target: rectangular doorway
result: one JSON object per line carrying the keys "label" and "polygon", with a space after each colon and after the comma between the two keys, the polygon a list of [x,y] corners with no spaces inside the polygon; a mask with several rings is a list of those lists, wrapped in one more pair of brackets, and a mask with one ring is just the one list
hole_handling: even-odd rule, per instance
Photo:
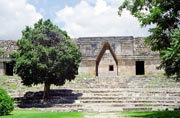
{"label": "rectangular doorway", "polygon": [[145,73],[144,65],[144,61],[136,61],[136,75],[144,75]]}
{"label": "rectangular doorway", "polygon": [[6,62],[5,65],[5,74],[9,76],[13,76],[13,63],[10,62]]}

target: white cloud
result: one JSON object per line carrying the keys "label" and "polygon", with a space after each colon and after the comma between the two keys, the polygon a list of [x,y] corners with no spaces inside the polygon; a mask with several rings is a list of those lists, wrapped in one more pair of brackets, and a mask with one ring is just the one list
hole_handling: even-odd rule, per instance
{"label": "white cloud", "polygon": [[31,26],[41,18],[42,18],[42,15],[36,11],[35,7],[32,5],[27,3],[26,0],[0,0],[0,35],[0,39],[7,39],[16,40],[20,38],[21,38],[21,32],[25,27],[26,26]]}
{"label": "white cloud", "polygon": [[70,36],[74,37],[93,36],[144,36],[149,34],[147,30],[149,29],[147,28],[141,28],[139,23],[137,19],[132,16],[129,12],[125,10],[122,14],[122,17],[118,16],[118,8],[120,4],[121,4],[123,0],[93,0],[95,1],[89,0],[81,0],[80,2],[73,7],[69,7],[67,6],[63,9],[60,10],[56,12],[56,16],[55,21],[58,23],[63,23],[64,25],[63,29],[67,31],[68,32]]}

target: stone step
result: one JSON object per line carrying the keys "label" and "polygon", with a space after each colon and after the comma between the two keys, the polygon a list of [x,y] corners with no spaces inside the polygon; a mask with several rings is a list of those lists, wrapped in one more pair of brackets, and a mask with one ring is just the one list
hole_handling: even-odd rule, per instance
{"label": "stone step", "polygon": [[[175,96],[165,97],[167,96],[163,97],[165,96],[160,97],[162,96],[155,97],[157,96],[142,96],[144,97],[140,96],[142,97],[136,96],[132,96],[134,97],[128,96],[115,96],[117,97],[111,96],[82,96],[76,99],[80,100],[103,100],[101,99],[106,100],[172,100],[176,101],[180,100],[180,97]],[[74,97],[66,97],[64,98],[71,99],[75,99]]]}
{"label": "stone step", "polygon": [[[51,107],[52,108],[56,107],[63,108],[77,108],[92,107],[100,107],[98,108],[105,107],[110,107],[114,108],[116,107],[120,108],[131,107],[142,107],[151,108],[153,107],[158,109],[159,108],[172,108],[170,107],[174,108],[178,106],[178,104],[174,103],[90,103],[92,104],[84,103],[74,103],[72,104],[52,104],[52,106],[46,106],[45,108]],[[27,108],[31,108],[34,106],[31,104],[23,104],[25,105],[21,107]],[[42,104],[36,104],[36,108],[41,108]],[[15,106],[18,106],[18,104],[15,104]]]}
{"label": "stone step", "polygon": [[132,93],[163,93],[170,94],[179,93],[180,95],[180,90],[178,89],[167,89],[169,88],[165,89],[161,89],[155,88],[151,89],[147,88],[149,89],[143,88],[135,88],[131,89],[127,88],[129,89],[125,88],[124,89],[122,88],[120,89],[86,89],[74,90],[74,93],[123,93],[127,92]]}
{"label": "stone step", "polygon": [[[179,93],[170,94],[164,93],[154,93],[156,94],[148,93],[130,93],[126,92],[128,93],[83,93],[82,96],[85,97],[91,96],[94,97],[108,96],[115,97],[147,97],[145,96],[154,97],[171,97],[171,96],[175,97],[179,97],[180,96]],[[79,97],[81,97],[80,95]]]}
{"label": "stone step", "polygon": [[122,111],[151,111],[152,109],[153,108],[141,107],[131,107],[133,108],[129,107],[131,108],[123,108]]}
{"label": "stone step", "polygon": [[171,106],[172,107],[173,106],[174,107],[179,105],[175,103],[90,103],[92,104],[84,103],[80,103],[84,106],[90,106],[105,107],[156,107],[163,106],[163,107],[167,106]]}
{"label": "stone step", "polygon": [[[57,96],[53,96],[51,97],[51,101],[73,101],[77,100],[84,101],[92,101],[92,100],[96,101],[100,100],[109,101],[109,100],[114,101],[118,101],[116,100],[121,101],[174,101],[178,102],[180,101],[180,97],[178,96],[167,96],[169,97],[163,96],[132,96],[134,97],[130,96],[114,96],[110,95],[112,96],[79,96],[81,97],[73,96],[63,96],[65,97]],[[23,101],[21,102],[40,102],[44,100],[41,98],[16,98],[15,101],[19,102]]]}
{"label": "stone step", "polygon": [[180,103],[180,99],[179,101],[169,100],[128,100],[130,101],[126,100],[105,100],[101,99],[103,100],[77,100],[81,103],[174,103],[172,104],[176,103]]}
{"label": "stone step", "polygon": [[[86,93],[127,93],[125,92],[132,93],[154,93],[152,94],[156,93],[171,94],[180,94],[180,89],[174,88],[151,88],[153,89],[145,88],[132,88],[134,89],[126,88],[124,88],[119,89],[81,89],[67,90],[69,89],[65,90],[60,89],[58,90],[53,90],[49,93],[52,95],[66,95]],[[41,92],[27,92],[25,95],[29,96],[27,95],[31,94],[35,94],[35,96],[42,95],[43,95],[43,94],[42,90]],[[15,93],[13,94],[17,94],[19,93]]]}
{"label": "stone step", "polygon": [[[118,112],[122,111],[135,110],[139,110],[148,111],[153,109],[150,107],[131,107],[133,106],[129,107],[119,107],[105,106],[106,107],[100,106],[94,106],[90,105],[92,106],[77,107],[61,107],[57,106],[42,108],[38,107],[40,108],[36,108],[37,110],[50,111],[66,112],[80,111],[85,112]],[[29,109],[27,108],[23,108],[23,110],[25,109]],[[17,108],[20,109],[22,108]]]}
{"label": "stone step", "polygon": [[48,103],[43,104],[42,100],[43,92],[28,92],[22,97],[16,98],[15,106],[17,107],[26,108],[36,108],[51,111],[75,111],[96,112],[117,112],[121,111],[138,110],[144,110],[142,111],[151,110],[161,110],[177,108],[180,104],[180,91],[173,88],[121,88],[109,89],[105,88],[93,89],[95,88],[89,89],[84,89],[63,89],[55,90],[51,91],[51,101]]}

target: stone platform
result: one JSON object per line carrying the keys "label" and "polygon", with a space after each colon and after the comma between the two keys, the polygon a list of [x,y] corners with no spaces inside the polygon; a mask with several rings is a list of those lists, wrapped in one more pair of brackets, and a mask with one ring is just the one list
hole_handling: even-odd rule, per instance
{"label": "stone platform", "polygon": [[51,91],[51,100],[43,102],[42,98],[43,94],[42,91],[24,92],[24,96],[17,96],[15,93],[10,95],[16,96],[16,108],[25,108],[27,109],[36,108],[40,110],[55,111],[68,111],[66,112],[72,111],[95,112],[110,113],[123,111],[138,110],[146,111],[157,110],[172,110],[180,106],[180,84],[171,79],[167,79],[158,77],[134,76],[136,77],[123,77],[123,80],[121,77],[105,78],[92,78],[84,79],[80,78],[70,83],[69,82],[64,86],[59,88],[54,86],[54,90]]}

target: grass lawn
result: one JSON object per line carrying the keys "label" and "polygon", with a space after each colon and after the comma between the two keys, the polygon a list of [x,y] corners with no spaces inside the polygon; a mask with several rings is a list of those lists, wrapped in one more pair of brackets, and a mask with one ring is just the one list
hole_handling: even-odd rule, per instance
{"label": "grass lawn", "polygon": [[45,112],[41,111],[29,110],[17,110],[13,111],[10,115],[6,116],[0,116],[0,118],[83,118],[84,114],[83,116],[83,113],[77,112]]}
{"label": "grass lawn", "polygon": [[180,111],[144,111],[146,112],[140,111],[131,111],[127,112],[121,112],[121,114],[123,114],[132,118],[135,117],[135,118],[139,117],[144,118],[180,118]]}

